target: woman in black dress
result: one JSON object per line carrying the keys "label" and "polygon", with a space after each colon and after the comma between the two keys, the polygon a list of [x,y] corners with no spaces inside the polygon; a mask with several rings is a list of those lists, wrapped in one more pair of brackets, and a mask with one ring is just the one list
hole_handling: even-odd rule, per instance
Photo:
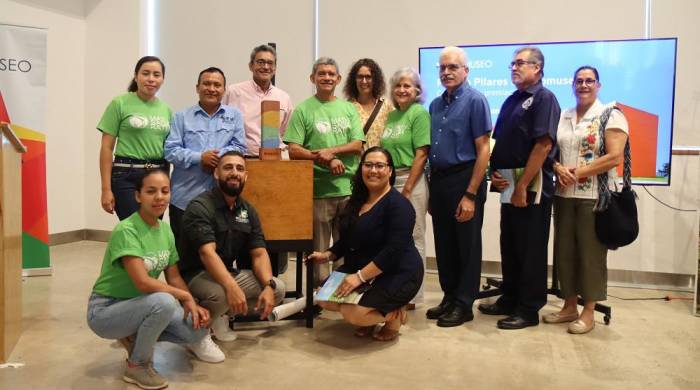
{"label": "woman in black dress", "polygon": [[309,260],[318,263],[344,258],[344,264],[337,270],[348,274],[336,293],[340,296],[346,296],[362,285],[370,284],[358,304],[341,304],[330,302],[318,302],[323,309],[340,312],[345,320],[360,327],[354,333],[359,336],[372,335],[375,325],[385,322],[383,328],[373,336],[376,340],[387,341],[396,339],[400,328],[406,321],[405,305],[418,293],[423,277],[423,267],[421,258],[413,242],[412,233],[415,221],[415,212],[411,203],[394,188],[395,172],[391,155],[381,147],[371,147],[362,156],[360,166],[353,179],[353,191],[347,207],[341,215],[341,239],[325,252],[315,252],[308,256]]}

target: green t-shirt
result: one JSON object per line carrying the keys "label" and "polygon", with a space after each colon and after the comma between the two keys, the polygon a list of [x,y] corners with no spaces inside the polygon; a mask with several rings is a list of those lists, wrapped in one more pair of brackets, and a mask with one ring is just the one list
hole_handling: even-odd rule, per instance
{"label": "green t-shirt", "polygon": [[133,281],[125,269],[121,260],[125,256],[134,256],[143,259],[146,269],[151,277],[157,279],[165,268],[175,264],[179,260],[175,245],[173,233],[167,222],[159,221],[159,226],[153,227],[144,222],[139,213],[136,212],[118,224],[110,236],[103,260],[101,271],[92,291],[104,296],[119,298],[131,298],[143,295],[135,286]]}
{"label": "green t-shirt", "polygon": [[431,119],[429,112],[420,104],[414,102],[406,111],[394,110],[389,115],[380,142],[381,146],[391,153],[395,168],[411,168],[415,155],[415,151],[417,148],[430,145]]}
{"label": "green t-shirt", "polygon": [[129,92],[114,98],[107,107],[98,124],[97,129],[118,139],[115,154],[117,156],[143,160],[158,160],[164,158],[164,143],[169,131],[172,112],[168,105],[157,98],[146,103],[134,93]]}
{"label": "green t-shirt", "polygon": [[[314,150],[346,144],[356,140],[365,141],[359,116],[354,106],[349,102],[339,99],[327,102],[321,101],[314,96],[305,100],[294,110],[284,136],[284,143],[296,143],[310,150]],[[359,155],[340,155],[339,157],[345,166],[344,174],[336,176],[331,174],[329,168],[316,164],[314,166],[314,198],[325,198],[350,195],[351,191],[351,179],[359,164]]]}

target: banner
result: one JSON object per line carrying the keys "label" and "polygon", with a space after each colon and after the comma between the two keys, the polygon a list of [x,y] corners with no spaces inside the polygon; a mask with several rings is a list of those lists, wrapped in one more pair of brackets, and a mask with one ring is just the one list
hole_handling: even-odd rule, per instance
{"label": "banner", "polygon": [[47,34],[45,29],[0,24],[0,121],[8,122],[21,140],[27,146],[28,152],[22,155],[22,238],[23,268],[28,275],[51,274],[50,265],[48,231],[46,173],[46,140],[45,136],[46,116],[46,68]]}

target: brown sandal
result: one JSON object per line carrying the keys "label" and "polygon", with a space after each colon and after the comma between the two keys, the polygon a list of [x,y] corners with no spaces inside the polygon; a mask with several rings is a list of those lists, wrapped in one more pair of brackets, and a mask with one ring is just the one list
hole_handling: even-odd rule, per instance
{"label": "brown sandal", "polygon": [[391,329],[386,326],[388,325],[385,325],[380,329],[381,330],[372,336],[375,340],[380,341],[389,342],[387,341],[392,341],[398,338],[399,334],[399,330],[395,329]]}
{"label": "brown sandal", "polygon": [[371,325],[373,326],[369,326],[359,327],[355,329],[354,334],[357,337],[365,337],[369,335],[372,335],[375,328],[375,325]]}

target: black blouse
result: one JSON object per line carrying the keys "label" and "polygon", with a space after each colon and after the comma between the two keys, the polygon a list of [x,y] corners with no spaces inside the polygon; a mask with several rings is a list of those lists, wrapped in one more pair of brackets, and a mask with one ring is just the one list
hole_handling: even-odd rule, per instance
{"label": "black blouse", "polygon": [[414,278],[422,273],[422,260],[415,246],[412,235],[415,222],[415,212],[410,202],[395,189],[391,188],[372,208],[360,216],[352,227],[341,230],[341,239],[329,249],[339,258],[344,257],[344,264],[339,268],[339,272],[354,273],[372,261],[383,272],[376,278],[375,283],[393,293],[402,286],[405,282]]}

